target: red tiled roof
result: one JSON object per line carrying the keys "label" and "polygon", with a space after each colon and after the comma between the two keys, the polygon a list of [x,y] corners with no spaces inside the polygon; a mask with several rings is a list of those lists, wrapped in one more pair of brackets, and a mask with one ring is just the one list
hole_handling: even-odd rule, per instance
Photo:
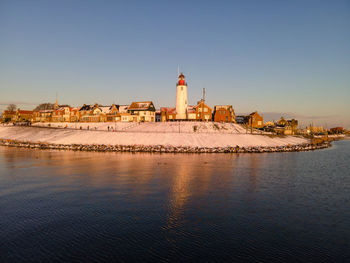
{"label": "red tiled roof", "polygon": [[165,107],[161,107],[160,110],[161,112],[172,113],[176,113],[176,108]]}
{"label": "red tiled roof", "polygon": [[23,110],[18,110],[17,112],[21,114],[33,114],[33,111]]}

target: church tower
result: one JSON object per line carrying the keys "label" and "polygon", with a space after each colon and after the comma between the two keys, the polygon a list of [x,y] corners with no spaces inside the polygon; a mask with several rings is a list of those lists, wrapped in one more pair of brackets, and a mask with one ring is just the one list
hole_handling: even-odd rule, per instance
{"label": "church tower", "polygon": [[187,108],[188,104],[187,101],[187,84],[185,81],[185,77],[182,72],[178,77],[177,87],[176,106],[176,119],[180,119],[183,120],[187,119]]}
{"label": "church tower", "polygon": [[57,96],[57,93],[56,96],[56,100],[54,106],[55,111],[58,107],[59,108]]}

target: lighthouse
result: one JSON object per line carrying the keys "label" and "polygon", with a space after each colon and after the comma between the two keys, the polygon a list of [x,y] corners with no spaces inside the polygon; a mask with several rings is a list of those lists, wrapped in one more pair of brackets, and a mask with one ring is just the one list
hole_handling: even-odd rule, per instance
{"label": "lighthouse", "polygon": [[188,107],[187,98],[187,84],[185,81],[185,77],[182,72],[178,77],[177,87],[176,106],[176,119],[183,120],[187,119],[187,105]]}

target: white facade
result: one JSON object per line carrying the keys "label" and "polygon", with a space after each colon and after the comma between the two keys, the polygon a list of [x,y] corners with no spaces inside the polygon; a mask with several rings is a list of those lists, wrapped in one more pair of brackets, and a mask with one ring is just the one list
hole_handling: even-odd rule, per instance
{"label": "white facade", "polygon": [[188,107],[187,98],[187,85],[185,81],[184,80],[184,76],[181,72],[181,75],[179,76],[179,80],[177,84],[176,106],[176,119],[187,119],[187,105]]}

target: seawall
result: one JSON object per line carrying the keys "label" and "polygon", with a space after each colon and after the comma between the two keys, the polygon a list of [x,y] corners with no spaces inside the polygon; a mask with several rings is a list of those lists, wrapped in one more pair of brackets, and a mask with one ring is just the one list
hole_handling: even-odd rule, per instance
{"label": "seawall", "polygon": [[84,151],[109,152],[140,152],[163,153],[251,153],[286,152],[291,152],[308,151],[327,148],[330,146],[330,142],[324,142],[317,144],[312,144],[310,143],[298,145],[274,146],[269,146],[261,147],[263,146],[247,147],[202,147],[180,146],[147,145],[112,145],[80,144],[61,144],[18,141],[16,140],[0,139],[0,145],[3,146],[35,149],[48,150],[61,150]]}

